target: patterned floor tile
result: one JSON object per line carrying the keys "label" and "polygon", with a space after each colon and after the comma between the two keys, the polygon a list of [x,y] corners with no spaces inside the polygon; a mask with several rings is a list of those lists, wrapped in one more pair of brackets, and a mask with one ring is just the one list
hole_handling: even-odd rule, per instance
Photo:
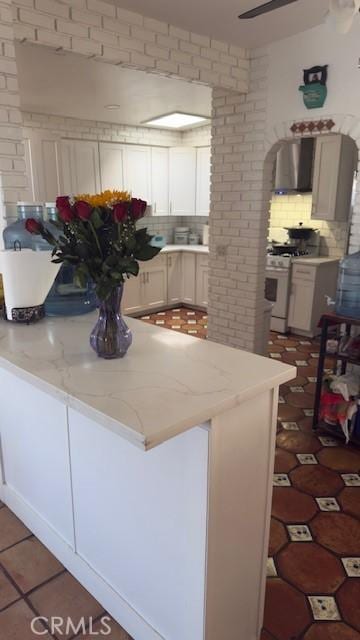
{"label": "patterned floor tile", "polygon": [[290,487],[291,483],[289,478],[287,474],[274,474],[273,479],[273,485],[279,487]]}
{"label": "patterned floor tile", "polygon": [[342,479],[343,479],[346,486],[351,487],[360,487],[360,475],[358,474],[341,474]]}
{"label": "patterned floor tile", "polygon": [[318,464],[318,462],[316,458],[313,454],[296,454],[296,456],[301,465],[313,465]]}
{"label": "patterned floor tile", "polygon": [[356,631],[343,623],[335,622],[322,622],[313,624],[304,636],[304,640],[360,640],[360,634]]}
{"label": "patterned floor tile", "polygon": [[313,497],[324,498],[333,497],[343,489],[343,484],[341,478],[333,471],[319,464],[311,464],[307,463],[300,466],[293,470],[290,475],[292,485],[298,489],[313,496]]}
{"label": "patterned floor tile", "polygon": [[327,497],[329,498],[316,498],[316,502],[317,502],[321,511],[325,512],[329,512],[340,511],[340,507],[336,499],[332,497]]}
{"label": "patterned floor tile", "polygon": [[348,577],[351,577],[360,578],[360,557],[356,557],[354,558],[342,558],[342,562],[344,566],[345,571]]}
{"label": "patterned floor tile", "polygon": [[287,529],[292,542],[309,542],[313,540],[309,527],[306,525],[299,524],[301,525],[287,525]]}
{"label": "patterned floor tile", "polygon": [[342,615],[344,621],[353,627],[358,631],[360,631],[360,580],[350,578],[342,585],[337,594],[337,599]]}
{"label": "patterned floor tile", "polygon": [[292,638],[301,638],[303,633],[311,623],[311,619],[305,596],[286,582],[278,578],[268,580],[266,596],[264,623],[264,628],[278,640],[289,640]]}
{"label": "patterned floor tile", "polygon": [[311,523],[312,532],[315,540],[328,549],[343,556],[354,556],[358,555],[360,547],[360,521],[346,514],[337,512],[319,512]]}
{"label": "patterned floor tile", "polygon": [[[345,579],[345,574],[343,564],[333,554],[313,542],[309,542],[305,544],[299,544],[296,542],[290,544],[278,554],[277,563],[281,577],[298,589],[306,594],[320,593],[326,595],[330,595],[335,593]],[[318,568],[314,572],[314,566]]]}
{"label": "patterned floor tile", "polygon": [[273,557],[272,559],[270,556],[267,561],[267,577],[269,578],[273,578],[277,577],[277,572]]}
{"label": "patterned floor tile", "polygon": [[309,600],[313,615],[314,620],[327,620],[325,621],[334,620],[340,620],[340,616],[338,608],[334,597],[318,596],[310,596]]}
{"label": "patterned floor tile", "polygon": [[270,534],[269,555],[272,557],[282,548],[288,543],[288,539],[284,525],[280,522],[274,518],[271,518],[270,530]]}

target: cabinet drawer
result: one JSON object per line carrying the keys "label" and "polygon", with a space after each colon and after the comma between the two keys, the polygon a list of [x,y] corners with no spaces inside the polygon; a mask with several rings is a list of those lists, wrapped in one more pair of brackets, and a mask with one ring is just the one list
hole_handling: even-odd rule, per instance
{"label": "cabinet drawer", "polygon": [[293,278],[300,279],[298,280],[314,281],[316,276],[316,267],[303,265],[304,264],[298,265],[294,264],[292,274]]}

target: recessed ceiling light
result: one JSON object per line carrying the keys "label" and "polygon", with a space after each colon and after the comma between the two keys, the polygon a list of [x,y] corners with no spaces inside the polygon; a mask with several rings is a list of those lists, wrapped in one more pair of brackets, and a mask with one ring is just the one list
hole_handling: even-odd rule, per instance
{"label": "recessed ceiling light", "polygon": [[108,104],[110,105],[105,105],[105,108],[108,110],[117,110],[121,108],[122,107],[118,104]]}
{"label": "recessed ceiling light", "polygon": [[207,122],[209,118],[202,116],[197,115],[178,112],[174,112],[151,119],[142,123],[151,126],[166,128],[177,129],[189,127],[199,124]]}

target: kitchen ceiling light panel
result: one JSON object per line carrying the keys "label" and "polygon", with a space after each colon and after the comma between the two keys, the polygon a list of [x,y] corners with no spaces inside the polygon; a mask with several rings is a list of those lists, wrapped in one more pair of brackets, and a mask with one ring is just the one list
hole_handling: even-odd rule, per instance
{"label": "kitchen ceiling light panel", "polygon": [[144,122],[143,124],[151,126],[166,128],[176,129],[180,129],[194,126],[208,121],[207,117],[192,114],[188,114],[179,112],[174,112],[169,114],[168,114],[151,119]]}

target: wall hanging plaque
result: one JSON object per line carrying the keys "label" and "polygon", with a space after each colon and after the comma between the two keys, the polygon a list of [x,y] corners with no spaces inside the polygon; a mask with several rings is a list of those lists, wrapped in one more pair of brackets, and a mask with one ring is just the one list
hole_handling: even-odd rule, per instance
{"label": "wall hanging plaque", "polygon": [[304,103],[307,109],[314,109],[323,107],[325,103],[327,95],[327,85],[326,87],[328,72],[328,65],[323,66],[315,66],[310,69],[304,70],[304,85],[300,86],[299,89],[303,94]]}

